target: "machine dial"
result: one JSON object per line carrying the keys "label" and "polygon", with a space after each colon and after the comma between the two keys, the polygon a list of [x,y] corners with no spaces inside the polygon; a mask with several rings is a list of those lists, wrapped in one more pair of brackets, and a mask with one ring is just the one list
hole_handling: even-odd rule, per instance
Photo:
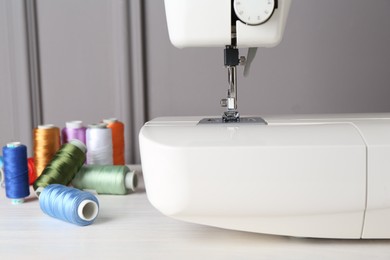
{"label": "machine dial", "polygon": [[249,25],[258,25],[263,23],[267,21],[272,15],[274,11],[275,7],[275,0],[234,0],[234,10],[238,18],[243,22]]}

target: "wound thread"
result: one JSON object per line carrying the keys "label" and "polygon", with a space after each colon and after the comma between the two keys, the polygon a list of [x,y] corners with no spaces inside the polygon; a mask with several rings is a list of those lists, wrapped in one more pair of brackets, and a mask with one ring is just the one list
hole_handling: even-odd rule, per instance
{"label": "wound thread", "polygon": [[68,143],[71,140],[76,139],[80,141],[85,144],[86,144],[86,129],[87,128],[82,125],[82,121],[68,121],[70,122],[66,122],[66,127],[62,129],[62,144]]}
{"label": "wound thread", "polygon": [[113,164],[116,165],[124,165],[125,163],[124,151],[125,151],[124,129],[124,124],[116,119],[114,118],[110,118],[112,119],[106,119],[102,121],[107,124],[107,128],[110,128],[112,131],[113,156]]}
{"label": "wound thread", "polygon": [[86,135],[86,143],[88,152],[87,155],[87,163],[93,165],[113,165],[113,158],[112,137],[112,133],[111,129],[108,129],[105,124],[99,124],[97,125],[90,125],[87,130]]}
{"label": "wound thread", "polygon": [[25,197],[30,196],[29,187],[28,177],[27,154],[27,147],[17,142],[14,143],[10,143],[3,147],[4,165],[4,174],[6,194],[7,198],[12,199],[12,204],[18,204],[23,203]]}
{"label": "wound thread", "polygon": [[29,185],[32,185],[35,181],[37,178],[36,170],[35,167],[34,158],[28,158],[27,163],[28,161],[28,171],[29,181]]}
{"label": "wound thread", "polygon": [[97,199],[93,194],[73,188],[64,186],[59,184],[52,184],[45,187],[40,194],[39,199],[40,207],[44,213],[52,217],[74,224],[81,226],[91,225],[97,217],[99,210],[99,203]]}
{"label": "wound thread", "polygon": [[38,178],[34,183],[33,186],[36,193],[39,196],[40,191],[47,186],[51,184],[57,184],[68,185],[84,163],[86,158],[85,152],[86,152],[84,144],[77,140],[72,140],[71,142],[63,145],[57,152]]}
{"label": "wound thread", "polygon": [[37,127],[39,128],[35,128],[33,133],[34,149],[34,160],[37,177],[41,175],[43,170],[53,157],[60,147],[60,132],[59,128],[55,127],[52,125],[41,125]]}
{"label": "wound thread", "polygon": [[134,192],[138,184],[138,180],[137,175],[126,166],[108,166],[90,165],[86,165],[88,166],[83,166],[72,181],[72,185],[76,188],[80,189],[93,190],[99,194],[103,194],[124,195],[130,192]]}

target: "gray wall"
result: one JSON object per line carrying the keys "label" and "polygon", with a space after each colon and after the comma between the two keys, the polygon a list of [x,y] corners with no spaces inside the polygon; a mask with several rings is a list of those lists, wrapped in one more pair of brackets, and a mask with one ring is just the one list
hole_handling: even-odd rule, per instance
{"label": "gray wall", "polygon": [[40,124],[54,124],[59,127],[64,127],[66,121],[81,120],[86,124],[96,123],[105,118],[115,117],[124,122],[126,127],[126,162],[139,162],[137,134],[145,120],[143,71],[142,66],[141,22],[141,1],[73,0],[33,0],[29,1],[15,0],[0,0],[0,55],[1,114],[3,122],[0,134],[1,146],[12,140],[19,140],[29,146],[29,154],[32,155],[31,137],[33,128]]}
{"label": "gray wall", "polygon": [[[117,117],[126,124],[127,162],[139,162],[137,134],[144,121],[159,116],[190,115],[220,115],[223,110],[219,105],[219,100],[225,96],[227,88],[227,72],[223,65],[223,48],[186,49],[180,50],[173,47],[169,42],[162,0],[81,0],[0,0],[0,114],[2,121],[0,132],[0,146],[11,140],[20,140],[31,147],[31,129],[40,123],[52,123],[62,127],[66,121],[79,119],[87,123],[95,123],[106,117]],[[293,0],[283,41],[279,46],[269,49],[260,49],[248,78],[243,78],[241,68],[239,79],[239,109],[242,114],[340,113],[345,112],[390,112],[390,78],[390,14],[390,0],[367,1],[363,0]]]}
{"label": "gray wall", "polygon": [[[365,1],[361,0],[293,0],[283,41],[279,46],[269,49],[260,49],[252,68],[252,74],[247,78],[243,78],[241,74],[238,80],[238,106],[242,114],[269,114],[367,112],[375,112],[390,111],[390,50],[390,1],[386,0]],[[146,21],[149,101],[150,116],[171,115],[189,115],[218,114],[222,111],[219,107],[219,100],[225,95],[227,87],[227,73],[223,65],[222,49],[175,49],[169,42],[163,9],[163,1],[146,1],[146,17],[151,18]]]}
{"label": "gray wall", "polygon": [[0,121],[0,144],[2,148],[7,142],[20,141],[31,147],[31,132],[32,117],[30,87],[29,59],[28,59],[26,27],[25,7],[23,1],[19,0],[11,1],[0,0]]}

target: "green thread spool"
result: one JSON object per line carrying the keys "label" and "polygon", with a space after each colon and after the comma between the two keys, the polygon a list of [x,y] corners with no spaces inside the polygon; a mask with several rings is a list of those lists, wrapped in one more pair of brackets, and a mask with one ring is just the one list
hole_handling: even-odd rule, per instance
{"label": "green thread spool", "polygon": [[86,149],[85,145],[81,142],[77,140],[71,140],[70,142],[65,144],[58,150],[49,163],[45,168],[42,173],[34,183],[33,186],[36,194],[39,196],[40,192],[47,186],[51,184],[57,184],[68,185],[72,180],[84,163],[86,158]]}
{"label": "green thread spool", "polygon": [[76,175],[72,182],[73,187],[84,190],[93,190],[100,194],[124,195],[130,192],[133,192],[137,186],[138,182],[137,175],[126,166],[100,165],[85,165],[87,166],[82,166],[80,170]]}

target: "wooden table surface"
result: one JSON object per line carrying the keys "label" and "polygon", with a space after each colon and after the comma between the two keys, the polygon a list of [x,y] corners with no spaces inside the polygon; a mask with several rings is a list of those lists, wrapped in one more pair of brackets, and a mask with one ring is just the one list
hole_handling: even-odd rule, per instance
{"label": "wooden table surface", "polygon": [[241,232],[210,227],[178,221],[164,216],[151,206],[147,198],[141,177],[140,185],[136,193],[123,196],[105,195],[98,195],[100,206],[100,212],[95,222],[89,226],[82,227],[67,223],[45,215],[40,209],[38,199],[32,193],[25,203],[18,205],[12,205],[10,200],[6,198],[4,188],[0,188],[0,259],[7,259],[355,259],[390,259],[390,240],[348,240],[306,239]]}

